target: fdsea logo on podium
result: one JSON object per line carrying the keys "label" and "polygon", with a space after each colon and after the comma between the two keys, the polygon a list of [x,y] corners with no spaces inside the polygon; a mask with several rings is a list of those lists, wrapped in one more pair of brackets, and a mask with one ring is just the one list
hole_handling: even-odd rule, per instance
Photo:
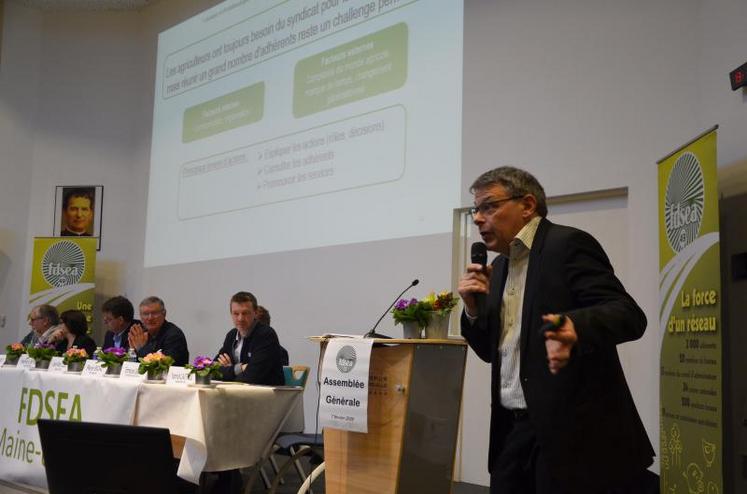
{"label": "fdsea logo on podium", "polygon": [[355,348],[351,346],[347,345],[341,348],[338,352],[336,358],[336,365],[339,371],[344,373],[348,373],[354,369],[357,360]]}

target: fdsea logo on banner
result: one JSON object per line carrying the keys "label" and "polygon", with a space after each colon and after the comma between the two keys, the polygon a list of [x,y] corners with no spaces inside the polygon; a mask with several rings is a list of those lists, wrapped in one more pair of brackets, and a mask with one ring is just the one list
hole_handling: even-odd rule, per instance
{"label": "fdsea logo on banner", "polygon": [[698,158],[691,152],[685,152],[678,158],[671,171],[667,185],[665,201],[665,228],[669,245],[676,252],[680,252],[698,237],[702,221],[705,196],[703,172]]}
{"label": "fdsea logo on banner", "polygon": [[79,283],[85,271],[86,264],[83,250],[75,243],[68,241],[61,241],[50,246],[45,253],[42,260],[42,273],[45,281],[50,285],[54,287],[60,287],[72,285]]}
{"label": "fdsea logo on banner", "polygon": [[4,425],[0,433],[0,459],[5,458],[30,464],[39,461],[43,462],[41,455],[42,451],[35,432],[36,425],[40,418],[59,420],[82,421],[81,398],[79,394],[52,390],[44,391],[40,389],[23,387],[20,395],[17,420],[17,426],[10,428]]}
{"label": "fdsea logo on banner", "polygon": [[357,359],[355,350],[352,346],[346,345],[341,348],[338,352],[336,356],[336,365],[339,371],[343,373],[348,373],[354,369]]}
{"label": "fdsea logo on banner", "polygon": [[52,420],[59,420],[82,421],[81,398],[79,394],[74,394],[71,396],[66,392],[51,390],[43,391],[39,389],[23,387],[21,392],[18,415],[18,422],[20,425],[25,418],[25,425],[35,426],[40,418],[44,418]]}

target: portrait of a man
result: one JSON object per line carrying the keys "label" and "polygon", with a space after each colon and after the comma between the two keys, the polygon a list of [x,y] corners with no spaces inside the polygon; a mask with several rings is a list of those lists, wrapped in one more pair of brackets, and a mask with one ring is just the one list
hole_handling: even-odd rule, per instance
{"label": "portrait of a man", "polygon": [[70,186],[57,186],[55,196],[54,225],[53,236],[70,237],[97,237],[97,250],[100,249],[103,192],[103,185],[72,185]]}
{"label": "portrait of a man", "polygon": [[71,188],[63,191],[62,216],[62,222],[60,236],[93,236],[93,224],[95,204],[94,195],[94,188]]}

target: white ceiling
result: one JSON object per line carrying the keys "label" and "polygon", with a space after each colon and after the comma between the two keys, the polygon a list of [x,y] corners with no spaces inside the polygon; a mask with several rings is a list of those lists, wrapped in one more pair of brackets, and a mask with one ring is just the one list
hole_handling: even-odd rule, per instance
{"label": "white ceiling", "polygon": [[138,10],[148,5],[156,2],[158,0],[5,0],[10,1],[36,9],[50,11],[82,11],[105,10]]}

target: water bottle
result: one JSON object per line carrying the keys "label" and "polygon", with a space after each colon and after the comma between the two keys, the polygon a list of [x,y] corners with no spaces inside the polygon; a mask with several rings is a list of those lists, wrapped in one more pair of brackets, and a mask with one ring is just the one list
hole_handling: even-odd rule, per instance
{"label": "water bottle", "polygon": [[128,361],[133,362],[137,362],[137,354],[134,348],[130,346],[127,353]]}
{"label": "water bottle", "polygon": [[93,360],[99,360],[99,357],[102,350],[102,347],[98,346],[94,352],[93,356],[92,357]]}

